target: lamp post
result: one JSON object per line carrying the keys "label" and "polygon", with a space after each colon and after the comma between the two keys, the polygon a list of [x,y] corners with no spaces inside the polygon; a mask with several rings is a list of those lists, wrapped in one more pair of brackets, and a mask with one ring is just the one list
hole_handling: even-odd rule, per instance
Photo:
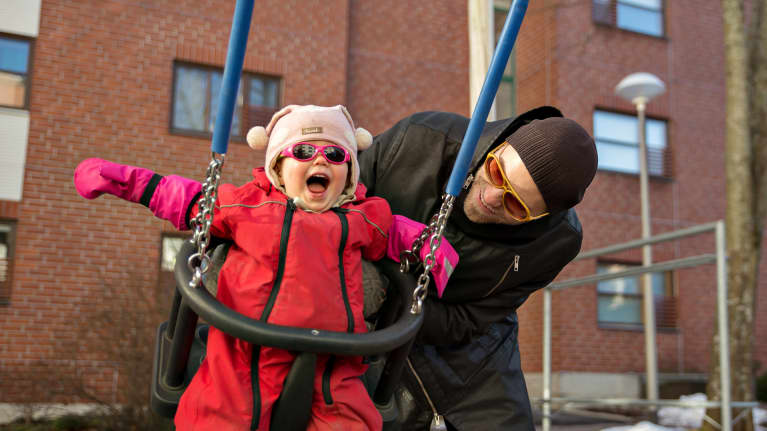
{"label": "lamp post", "polygon": [[[645,128],[645,109],[648,102],[655,97],[665,92],[665,84],[656,76],[650,73],[640,72],[631,74],[622,79],[615,88],[615,93],[620,97],[634,104],[637,110],[638,122],[641,215],[642,231],[643,240],[651,236],[650,221],[647,152]],[[646,384],[647,400],[656,401],[658,397],[656,334],[654,299],[650,272],[643,275],[643,307],[647,379]],[[646,244],[643,248],[643,266],[648,266],[652,264],[651,246]]]}

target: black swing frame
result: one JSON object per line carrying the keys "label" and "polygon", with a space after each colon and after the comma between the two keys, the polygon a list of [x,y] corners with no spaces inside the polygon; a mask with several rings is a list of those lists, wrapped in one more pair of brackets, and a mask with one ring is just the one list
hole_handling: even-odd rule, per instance
{"label": "black swing frame", "polygon": [[371,367],[363,379],[376,406],[383,416],[385,429],[396,429],[397,410],[392,398],[415,337],[423,322],[423,313],[411,313],[411,304],[416,283],[412,275],[400,273],[399,264],[387,259],[376,263],[376,267],[389,281],[387,299],[379,312],[375,331],[364,333],[347,333],[269,324],[245,316],[223,305],[203,287],[191,287],[192,271],[187,264],[187,259],[197,251],[193,242],[185,241],[177,256],[175,268],[176,285],[169,320],[160,324],[157,330],[151,389],[151,409],[159,415],[170,418],[174,416],[181,396],[197,369],[204,355],[204,337],[207,327],[198,323],[199,318],[228,334],[254,344],[301,352],[294,363],[272,417],[272,429],[300,430],[305,428],[311,401],[311,378],[314,374],[313,364],[317,353],[340,355],[366,356],[371,362]]}

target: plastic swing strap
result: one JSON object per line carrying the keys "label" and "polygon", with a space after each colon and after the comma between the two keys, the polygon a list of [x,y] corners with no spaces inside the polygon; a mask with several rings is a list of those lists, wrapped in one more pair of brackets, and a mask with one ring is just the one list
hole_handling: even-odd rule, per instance
{"label": "plastic swing strap", "polygon": [[434,255],[440,244],[447,220],[452,210],[453,204],[460,191],[467,176],[470,163],[473,157],[478,140],[485,124],[504,71],[528,6],[528,0],[514,0],[506,20],[473,113],[448,182],[443,202],[438,214],[434,216],[425,230],[413,246],[411,251],[403,252],[408,254],[418,256],[422,245],[429,238],[429,252],[424,259],[424,270],[418,281],[418,285],[413,294],[413,301],[411,312],[416,314],[421,312],[422,304],[425,299],[429,280],[428,273],[434,265]]}
{"label": "plastic swing strap", "polygon": [[212,224],[215,203],[225,156],[229,140],[247,42],[254,5],[254,0],[237,0],[235,8],[224,72],[221,86],[220,97],[214,128],[211,150],[212,158],[208,168],[202,190],[203,195],[199,203],[199,213],[192,222],[195,230],[192,240],[197,245],[197,252],[189,258],[187,264],[194,274],[191,282],[194,287],[202,285],[202,275],[210,268],[210,257],[205,253],[210,240],[209,228]]}

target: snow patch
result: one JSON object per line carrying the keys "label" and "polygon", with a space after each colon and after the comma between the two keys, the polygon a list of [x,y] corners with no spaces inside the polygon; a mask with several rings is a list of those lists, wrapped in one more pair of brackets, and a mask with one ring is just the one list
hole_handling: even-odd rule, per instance
{"label": "snow patch", "polygon": [[[705,408],[693,406],[688,407],[676,406],[661,407],[658,411],[658,425],[648,421],[643,421],[633,425],[611,427],[602,429],[601,431],[682,431],[701,427],[705,413]],[[767,410],[760,408],[753,408],[753,415],[754,427],[756,431],[767,431]],[[696,402],[707,401],[706,395],[701,393],[683,395],[678,399],[683,402],[687,401],[692,403]]]}

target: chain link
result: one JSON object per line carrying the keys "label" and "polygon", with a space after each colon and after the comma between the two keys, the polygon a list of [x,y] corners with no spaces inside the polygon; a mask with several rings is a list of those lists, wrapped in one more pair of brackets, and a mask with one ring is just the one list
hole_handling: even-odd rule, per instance
{"label": "chain link", "polygon": [[213,220],[214,208],[217,197],[217,192],[221,177],[221,173],[224,162],[225,155],[223,153],[220,159],[216,158],[216,153],[212,153],[212,159],[208,167],[206,174],[206,178],[202,185],[202,196],[198,203],[199,207],[198,215],[190,221],[194,229],[194,233],[191,241],[197,246],[197,252],[189,257],[187,264],[194,274],[190,283],[190,287],[199,287],[202,283],[202,277],[210,268],[210,258],[206,252],[210,241],[210,230]]}
{"label": "chain link", "polygon": [[403,250],[400,254],[400,271],[404,273],[410,272],[411,266],[415,267],[420,261],[420,251],[423,245],[433,231],[437,221],[437,215],[434,215],[431,220],[429,225],[425,227],[418,238],[413,243],[410,250]]}
{"label": "chain link", "polygon": [[445,195],[443,202],[438,214],[432,217],[429,225],[424,230],[419,238],[415,241],[411,252],[418,256],[421,248],[426,239],[429,238],[429,251],[423,261],[424,267],[423,272],[418,279],[417,286],[413,292],[413,299],[410,312],[413,314],[418,314],[422,312],[423,304],[426,298],[428,285],[430,280],[429,273],[434,266],[435,262],[435,254],[441,243],[441,241],[448,218],[452,210],[455,197],[451,195]]}

